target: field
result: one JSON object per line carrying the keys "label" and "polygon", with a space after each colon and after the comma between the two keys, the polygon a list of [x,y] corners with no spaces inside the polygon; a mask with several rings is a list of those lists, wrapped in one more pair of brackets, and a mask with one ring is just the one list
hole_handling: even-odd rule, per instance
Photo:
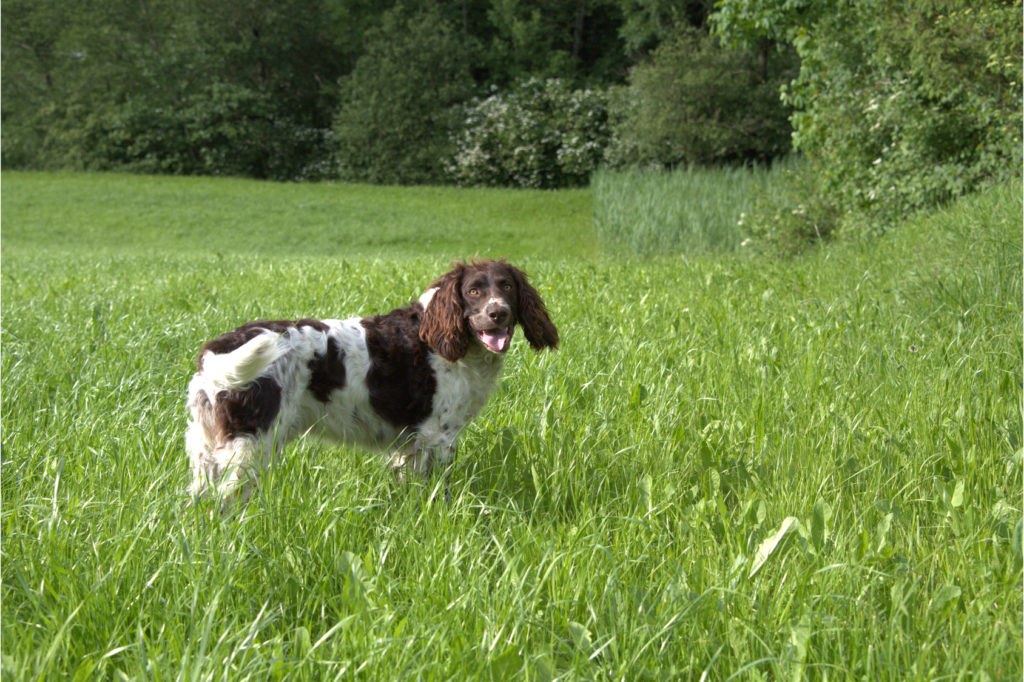
{"label": "field", "polygon": [[[1022,380],[1021,185],[1001,186],[904,225],[873,243],[836,245],[783,261],[732,253],[638,257],[598,246],[591,213],[604,199],[590,191],[542,192],[274,184],[248,181],[7,172],[2,184],[2,672],[5,679],[310,679],[655,680],[698,679],[1021,680]],[[434,501],[431,487],[394,489],[377,453],[309,441],[294,444],[244,513],[209,519],[185,505],[184,392],[200,343],[248,319],[347,315],[383,311],[409,302],[455,257],[506,255],[532,275],[562,333],[560,350],[540,355],[514,343],[499,392],[463,435],[452,475],[452,502]]]}

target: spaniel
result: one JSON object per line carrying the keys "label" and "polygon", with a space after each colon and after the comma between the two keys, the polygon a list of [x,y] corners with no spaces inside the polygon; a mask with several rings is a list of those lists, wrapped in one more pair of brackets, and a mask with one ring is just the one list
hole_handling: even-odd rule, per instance
{"label": "spaniel", "polygon": [[311,431],[342,441],[386,449],[400,478],[413,474],[425,477],[436,462],[447,471],[461,430],[477,415],[494,387],[517,325],[535,350],[557,347],[559,336],[537,291],[528,283],[525,273],[503,261],[456,262],[452,270],[436,280],[417,302],[382,315],[344,319],[250,322],[205,344],[198,355],[198,368],[189,385],[186,445],[194,477],[189,491],[194,498],[207,494],[246,502],[260,472],[274,463],[288,442]]}

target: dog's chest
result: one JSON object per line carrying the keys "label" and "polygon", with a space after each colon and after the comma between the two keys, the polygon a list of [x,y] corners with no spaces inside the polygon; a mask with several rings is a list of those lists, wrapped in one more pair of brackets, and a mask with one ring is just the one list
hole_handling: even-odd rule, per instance
{"label": "dog's chest", "polygon": [[474,349],[463,359],[454,363],[450,363],[437,356],[431,359],[437,383],[437,387],[433,402],[432,416],[443,430],[459,429],[474,418],[487,401],[499,376],[502,364],[502,358],[481,349]]}

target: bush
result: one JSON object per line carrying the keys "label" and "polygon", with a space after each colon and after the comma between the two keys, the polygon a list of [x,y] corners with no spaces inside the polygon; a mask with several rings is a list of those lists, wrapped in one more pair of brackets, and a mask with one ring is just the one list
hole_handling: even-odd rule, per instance
{"label": "bush", "polygon": [[764,53],[765,60],[763,72],[752,52],[720,47],[717,41],[701,30],[685,27],[673,38],[662,43],[649,60],[634,67],[629,76],[629,87],[613,99],[614,141],[608,153],[609,163],[614,166],[633,164],[669,166],[744,161],[765,161],[787,153],[790,143],[788,111],[779,100],[779,87],[795,74],[793,56],[787,53]]}
{"label": "bush", "polygon": [[528,79],[507,93],[496,92],[487,98],[474,100],[465,107],[465,127],[455,138],[456,150],[447,167],[448,176],[461,185],[511,186],[538,188],[552,188],[583,185],[601,162],[610,134],[607,116],[607,93],[593,89],[574,90],[565,81],[558,79]]}
{"label": "bush", "polygon": [[888,221],[900,220],[919,208],[936,205],[975,188],[982,182],[1021,172],[1021,5],[993,3],[979,8],[972,2],[933,3],[920,1],[898,6],[872,3],[853,21],[828,26],[846,45],[840,51],[832,41],[822,40],[806,47],[808,68],[796,84],[793,97],[804,105],[796,118],[796,144],[815,159],[827,192],[833,193],[844,208],[867,218],[873,232],[883,230]]}
{"label": "bush", "polygon": [[[246,175],[277,180],[313,180],[329,177],[325,140],[331,131],[305,126],[276,114],[271,98],[238,84],[213,83],[177,100],[144,92],[120,102],[109,102],[100,106],[75,100],[63,105],[49,105],[41,115],[48,122],[44,133],[35,138],[40,146],[31,158],[20,149],[34,137],[17,134],[12,151],[39,167],[49,167],[195,175]],[[5,157],[5,163],[16,163],[22,159]],[[22,126],[16,128],[19,132],[32,129]]]}
{"label": "bush", "polygon": [[104,169],[167,173],[244,175],[283,180],[321,177],[333,97],[318,79],[340,62],[330,31],[321,27],[327,20],[327,8],[302,0],[254,0],[236,8],[237,3],[79,3],[56,0],[15,0],[4,6],[2,29],[8,40],[3,45],[4,148],[2,161],[6,167]]}
{"label": "bush", "polygon": [[835,197],[820,191],[820,180],[813,172],[811,165],[805,159],[796,159],[775,165],[771,184],[754,194],[752,202],[741,218],[741,226],[753,239],[757,249],[775,255],[793,255],[814,244],[833,238],[842,213]]}
{"label": "bush", "polygon": [[714,21],[726,38],[742,42],[765,37],[789,40],[803,59],[799,75],[785,95],[794,108],[794,145],[808,160],[807,177],[792,182],[794,206],[770,209],[787,219],[770,228],[771,214],[758,217],[769,234],[793,243],[834,233],[861,236],[881,233],[918,209],[930,207],[975,189],[986,182],[1021,174],[1021,52],[1022,18],[1020,1],[977,4],[968,0],[913,0],[901,3],[873,0],[857,3],[834,1],[808,4],[775,1],[753,5],[740,0],[723,0]]}
{"label": "bush", "polygon": [[451,155],[451,140],[460,119],[456,105],[469,97],[474,86],[469,67],[472,50],[464,36],[457,33],[433,7],[408,16],[402,8],[386,13],[381,26],[368,34],[366,54],[359,59],[354,70],[340,81],[341,104],[334,120],[335,141],[341,177],[345,180],[405,184],[434,182],[443,179],[443,160]]}

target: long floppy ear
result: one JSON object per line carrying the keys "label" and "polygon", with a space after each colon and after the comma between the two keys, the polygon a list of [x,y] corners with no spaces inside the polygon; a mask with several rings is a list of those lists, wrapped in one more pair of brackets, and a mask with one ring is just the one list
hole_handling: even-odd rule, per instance
{"label": "long floppy ear", "polygon": [[523,329],[525,337],[533,348],[538,351],[544,348],[556,348],[559,342],[558,331],[551,321],[543,301],[537,291],[528,283],[526,273],[512,266],[508,266],[511,270],[516,282],[518,295],[517,308],[517,318]]}
{"label": "long floppy ear", "polygon": [[426,306],[419,332],[420,339],[450,363],[462,358],[468,350],[469,342],[461,299],[460,286],[465,266],[459,262],[454,269],[437,280],[432,285],[436,290]]}

